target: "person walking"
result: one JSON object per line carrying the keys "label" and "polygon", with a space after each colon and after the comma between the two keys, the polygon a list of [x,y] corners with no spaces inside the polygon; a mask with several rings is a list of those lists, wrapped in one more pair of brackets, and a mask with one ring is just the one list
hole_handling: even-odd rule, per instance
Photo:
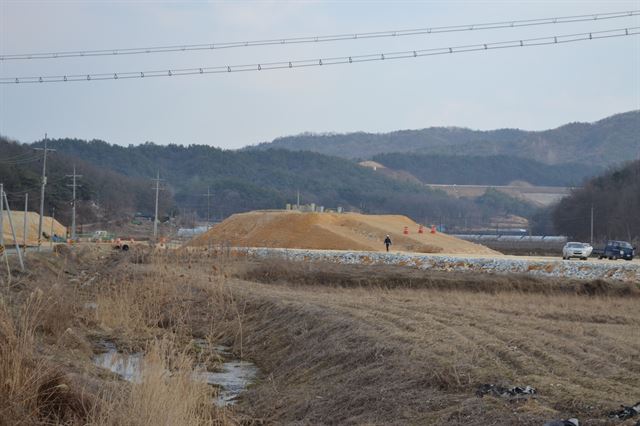
{"label": "person walking", "polygon": [[384,243],[386,247],[386,251],[389,252],[389,247],[392,243],[389,235],[386,235],[386,237],[384,241]]}

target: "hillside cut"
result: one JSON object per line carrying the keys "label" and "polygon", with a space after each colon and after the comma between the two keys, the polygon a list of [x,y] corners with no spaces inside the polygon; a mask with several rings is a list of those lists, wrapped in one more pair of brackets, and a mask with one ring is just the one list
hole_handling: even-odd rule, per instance
{"label": "hillside cut", "polygon": [[[391,251],[430,253],[472,254],[493,254],[497,253],[489,248],[440,233],[431,234],[429,228],[424,228],[424,233],[418,233],[419,225],[407,217],[400,215],[367,215],[355,213],[306,213],[295,211],[273,211],[269,210],[236,214],[190,242],[189,246],[206,246],[212,244],[227,244],[240,247],[267,247],[340,250],[384,250],[383,240],[388,233],[393,241]],[[408,235],[403,234],[405,226],[408,230]]]}

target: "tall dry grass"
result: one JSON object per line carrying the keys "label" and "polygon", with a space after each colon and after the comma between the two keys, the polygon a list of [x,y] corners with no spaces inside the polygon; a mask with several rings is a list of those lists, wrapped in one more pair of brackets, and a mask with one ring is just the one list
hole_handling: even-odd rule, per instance
{"label": "tall dry grass", "polygon": [[178,304],[187,296],[183,292],[189,292],[188,288],[180,290],[171,277],[160,274],[142,277],[123,276],[101,285],[96,294],[96,319],[103,328],[122,337],[143,337],[147,336],[160,325],[175,326],[184,324],[186,313],[185,309],[179,309]]}
{"label": "tall dry grass", "polygon": [[136,264],[136,268],[127,268],[124,273],[115,274],[95,292],[96,302],[95,319],[107,333],[123,343],[135,346],[144,341],[145,356],[141,383],[132,383],[124,394],[104,394],[98,416],[90,422],[94,424],[137,425],[175,425],[227,424],[233,422],[226,410],[218,409],[213,405],[214,389],[194,379],[194,367],[198,364],[210,365],[219,358],[213,354],[203,354],[201,350],[195,350],[191,343],[195,334],[214,343],[224,320],[237,314],[232,297],[224,285],[224,268],[216,258],[210,262],[202,257],[182,252],[161,252],[140,254],[134,252],[131,260]]}
{"label": "tall dry grass", "polygon": [[4,299],[0,303],[0,418],[7,424],[13,421],[32,420],[38,417],[37,400],[37,390],[42,378],[42,364],[34,360],[35,348],[35,328],[33,311],[37,309],[37,295],[29,299],[15,321]]}
{"label": "tall dry grass", "polygon": [[91,399],[74,389],[63,372],[52,363],[39,355],[37,346],[39,342],[38,336],[39,330],[45,330],[50,333],[56,331],[57,327],[46,328],[49,298],[39,289],[30,294],[18,309],[13,313],[5,297],[0,300],[0,424],[36,424],[79,423],[91,407]]}
{"label": "tall dry grass", "polygon": [[209,386],[194,379],[194,360],[173,341],[167,339],[155,340],[148,346],[143,365],[141,382],[129,384],[124,392],[120,389],[113,389],[102,396],[100,407],[90,416],[87,425],[181,425],[190,426],[212,424],[226,424],[231,422],[224,410],[215,409],[211,403],[215,393]]}
{"label": "tall dry grass", "polygon": [[[197,279],[185,275],[183,269],[203,263],[204,259],[192,259],[192,255],[140,252],[125,256],[114,254],[107,256],[71,251],[46,257],[32,256],[31,273],[14,277],[11,288],[0,288],[0,424],[178,425],[230,424],[234,421],[225,410],[217,409],[213,403],[214,389],[194,379],[193,370],[195,364],[213,364],[219,357],[194,350],[190,344],[195,334],[216,343],[218,331],[215,318],[222,318],[220,325],[226,327],[225,317],[237,319],[232,306],[224,306],[233,302],[224,287],[224,268],[213,260],[205,272],[198,272]],[[145,349],[145,369],[140,384],[85,375],[91,370],[90,345],[95,336],[114,340],[123,348]]]}

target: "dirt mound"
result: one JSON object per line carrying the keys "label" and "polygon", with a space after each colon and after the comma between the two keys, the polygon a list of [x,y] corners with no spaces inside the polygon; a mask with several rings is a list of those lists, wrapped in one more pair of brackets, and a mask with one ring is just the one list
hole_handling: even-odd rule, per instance
{"label": "dirt mound", "polygon": [[[27,245],[37,245],[37,239],[39,218],[39,214],[34,212],[27,212]],[[44,216],[42,229],[45,234],[50,235],[52,231],[57,236],[66,237],[66,227],[56,220],[50,217]],[[25,213],[18,211],[12,211],[12,220],[18,242],[22,244],[23,240]],[[3,217],[3,234],[5,244],[13,245],[13,238],[8,218],[8,212],[5,211]]]}
{"label": "dirt mound", "polygon": [[[492,254],[496,252],[481,245],[472,243],[441,233],[431,234],[426,227],[423,234],[418,233],[419,225],[407,217],[399,215],[366,215],[354,213],[303,213],[295,211],[256,211],[234,215],[204,234],[199,236],[190,242],[189,246],[202,246],[227,243],[234,246],[253,247],[272,247],[289,248],[380,251],[384,249],[383,240],[388,233],[393,241],[391,249],[395,251],[438,253]],[[403,235],[404,226],[408,227],[409,235]]]}

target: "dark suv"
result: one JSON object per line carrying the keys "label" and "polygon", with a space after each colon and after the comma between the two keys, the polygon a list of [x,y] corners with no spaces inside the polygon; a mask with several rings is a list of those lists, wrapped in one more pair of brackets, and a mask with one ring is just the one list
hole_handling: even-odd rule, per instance
{"label": "dark suv", "polygon": [[608,241],[606,247],[601,251],[597,251],[596,253],[599,259],[607,258],[612,260],[623,259],[628,260],[632,260],[635,254],[635,249],[630,243],[623,241]]}

